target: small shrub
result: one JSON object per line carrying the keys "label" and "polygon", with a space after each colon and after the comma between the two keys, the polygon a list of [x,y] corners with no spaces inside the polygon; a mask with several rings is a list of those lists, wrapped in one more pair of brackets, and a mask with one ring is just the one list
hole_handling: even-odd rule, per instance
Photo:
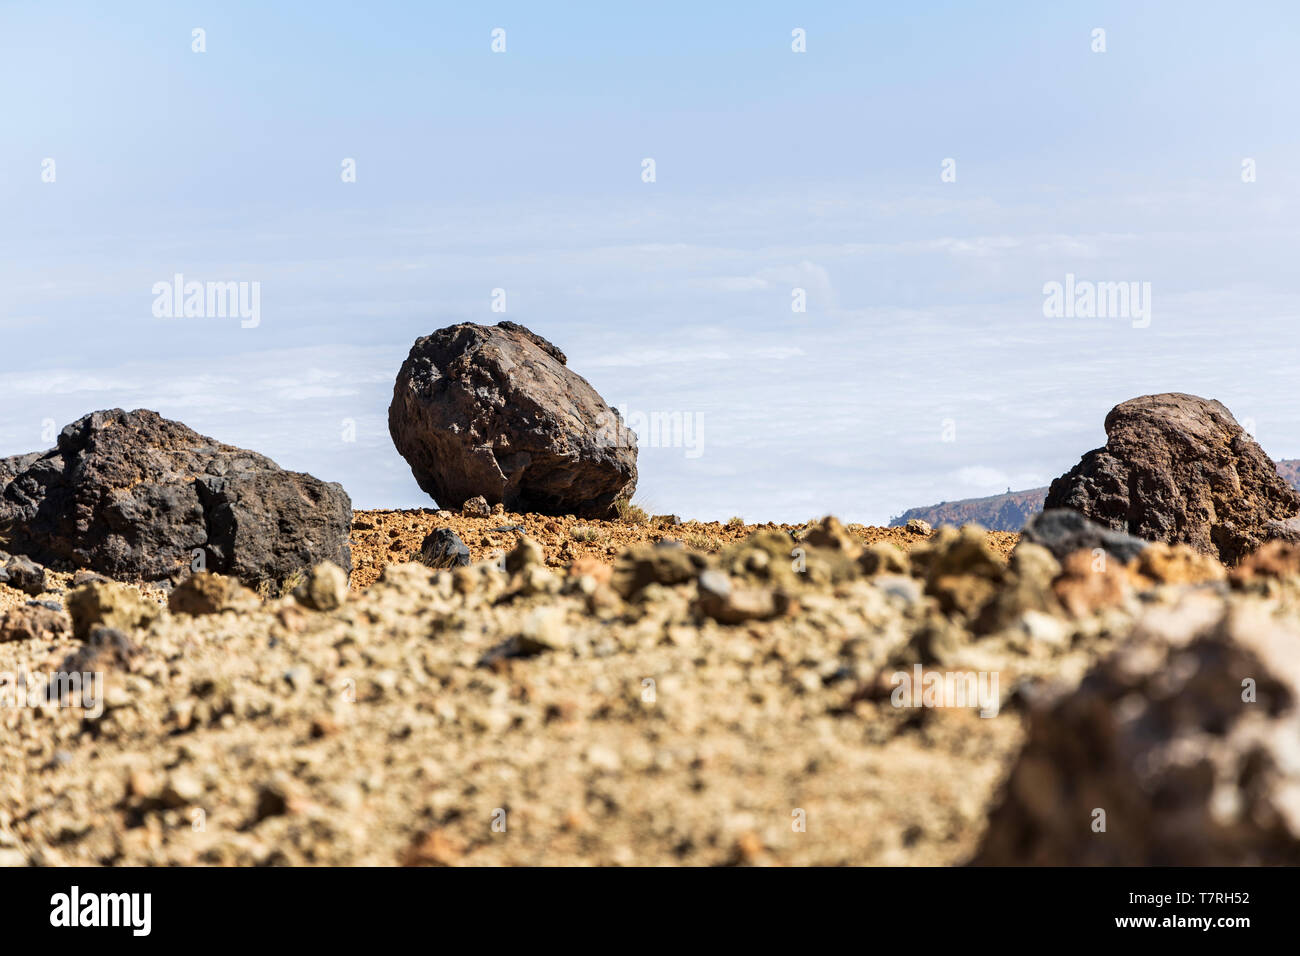
{"label": "small shrub", "polygon": [[279,597],[285,597],[290,595],[304,582],[306,575],[304,570],[299,570],[293,572],[282,581],[279,586]]}
{"label": "small shrub", "polygon": [[305,571],[298,570],[279,580],[264,578],[259,581],[255,587],[256,592],[262,601],[266,602],[291,595],[294,590],[305,580]]}
{"label": "small shrub", "polygon": [[620,520],[627,524],[640,525],[648,524],[649,518],[645,510],[625,499],[619,499],[615,505]]}
{"label": "small shrub", "polygon": [[698,532],[693,532],[684,536],[683,541],[687,546],[697,551],[712,552],[719,550],[721,545],[717,539],[710,535]]}

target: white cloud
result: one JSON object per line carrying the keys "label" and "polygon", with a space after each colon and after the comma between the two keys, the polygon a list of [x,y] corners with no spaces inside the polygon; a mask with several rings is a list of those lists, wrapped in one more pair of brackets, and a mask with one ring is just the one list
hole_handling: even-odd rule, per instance
{"label": "white cloud", "polygon": [[[1031,199],[860,198],[866,190],[838,186],[821,196],[656,197],[655,201],[572,203],[558,220],[552,209],[399,209],[347,225],[308,216],[246,235],[223,224],[194,224],[188,276],[252,275],[263,283],[263,325],[254,332],[153,322],[148,314],[150,280],[170,274],[176,236],[149,232],[133,247],[86,236],[89,247],[113,250],[87,261],[13,251],[0,262],[9,318],[40,315],[45,326],[7,327],[0,387],[21,408],[0,422],[0,454],[37,449],[43,418],[62,425],[95,408],[151,406],[202,431],[344,484],[360,503],[397,507],[427,504],[388,438],[385,419],[394,376],[414,337],[457,321],[517,320],[555,341],[608,401],[636,408],[700,412],[705,424],[705,454],[691,461],[672,448],[642,452],[641,490],[658,509],[688,516],[799,520],[831,510],[850,520],[882,521],[910,506],[1044,484],[1098,444],[1108,407],[1135,394],[1171,388],[1211,395],[1257,420],[1273,455],[1300,455],[1300,423],[1287,404],[1290,372],[1299,358],[1294,271],[1282,267],[1300,243],[1273,210],[1246,195],[1225,233],[1178,215],[1177,203],[1030,193]],[[1151,328],[1043,319],[1040,286],[1068,269],[1090,276],[1152,280],[1155,309]],[[1209,193],[1201,214],[1223,218],[1233,201]],[[490,290],[507,288],[510,312],[489,312]],[[808,289],[809,313],[790,312],[792,287]],[[940,442],[941,421],[956,419],[958,441]],[[343,418],[357,422],[356,444],[339,440]]]}

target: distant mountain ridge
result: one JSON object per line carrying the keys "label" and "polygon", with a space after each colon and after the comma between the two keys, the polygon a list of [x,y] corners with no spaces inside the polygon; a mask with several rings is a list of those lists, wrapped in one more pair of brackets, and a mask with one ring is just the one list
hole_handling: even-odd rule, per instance
{"label": "distant mountain ridge", "polygon": [[[966,499],[912,508],[890,521],[889,527],[904,526],[909,519],[921,519],[936,527],[943,525],[958,526],[969,523],[978,524],[990,530],[1018,532],[1030,516],[1041,510],[1048,488],[1038,488],[979,498]],[[1276,461],[1279,475],[1300,492],[1300,459]]]}

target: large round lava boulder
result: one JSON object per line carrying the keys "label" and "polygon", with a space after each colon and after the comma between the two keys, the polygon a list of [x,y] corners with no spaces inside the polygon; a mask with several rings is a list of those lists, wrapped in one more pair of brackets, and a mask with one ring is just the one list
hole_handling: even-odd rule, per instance
{"label": "large round lava boulder", "polygon": [[610,517],[617,499],[632,497],[637,479],[635,437],[586,380],[568,368],[565,355],[548,341],[513,322],[502,322],[493,328],[464,322],[417,339],[399,372],[389,413],[389,433],[422,489],[443,508],[458,509],[468,499],[481,495],[491,504],[502,503],[508,511],[595,517]]}
{"label": "large round lava boulder", "polygon": [[350,499],[340,485],[282,469],[263,455],[215,441],[149,410],[123,410],[96,411],[63,428],[52,451],[5,460],[13,474],[0,475],[0,547],[54,566],[88,568],[117,578],[149,581],[180,578],[197,567],[228,574],[250,584],[281,582],[320,561],[328,560],[350,570],[349,536],[352,515]]}
{"label": "large round lava boulder", "polygon": [[1044,508],[1069,508],[1104,526],[1152,541],[1182,542],[1231,564],[1268,539],[1294,535],[1300,513],[1300,496],[1279,475],[1275,465],[1221,402],[1180,393],[1166,393],[1134,398],[1113,408],[1105,418],[1107,445],[1087,453],[1071,471],[1052,482]]}

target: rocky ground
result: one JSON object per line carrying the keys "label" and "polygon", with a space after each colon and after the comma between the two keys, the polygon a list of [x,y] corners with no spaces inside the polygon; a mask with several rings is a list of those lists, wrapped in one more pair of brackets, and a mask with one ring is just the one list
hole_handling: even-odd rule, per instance
{"label": "rocky ground", "polygon": [[[357,511],[354,519],[350,544],[353,563],[352,588],[362,590],[378,579],[385,565],[418,560],[423,539],[436,528],[450,528],[465,542],[474,561],[489,560],[510,548],[521,532],[540,544],[548,567],[564,568],[580,557],[610,563],[619,552],[632,545],[676,540],[695,550],[713,554],[761,529],[777,529],[798,536],[816,523],[812,520],[801,525],[746,524],[738,518],[726,523],[682,521],[674,516],[638,516],[630,520],[609,521],[500,512],[483,517],[430,509]],[[849,524],[846,530],[864,543],[889,542],[905,550],[927,536],[905,528],[887,528]],[[1003,556],[1009,555],[1017,539],[1016,533],[993,532],[989,536],[990,545]]]}
{"label": "rocky ground", "polygon": [[[1283,650],[1300,638],[1300,553],[1280,543],[1233,571],[1183,546],[1151,545],[1124,561],[1125,542],[1106,538],[1101,560],[1083,531],[1040,528],[1034,542],[977,530],[842,528],[833,519],[797,528],[696,524],[649,518],[612,522],[506,514],[466,517],[428,512],[359,512],[353,528],[353,579],[324,564],[284,596],[260,596],[218,575],[198,575],[171,591],[51,574],[34,596],[0,585],[0,672],[104,671],[103,715],[92,717],[66,689],[42,705],[0,707],[0,862],[11,864],[959,864],[965,862],[1295,862],[1300,836],[1294,749],[1297,669]],[[900,695],[898,675],[997,675],[994,697],[956,701]],[[410,561],[433,526],[455,528],[478,564],[438,571]],[[1091,827],[1094,807],[1111,808],[1111,837]],[[1258,702],[1238,699],[1243,677],[1258,683]],[[1156,815],[1177,791],[1177,814]]]}
{"label": "rocky ground", "polygon": [[947,527],[846,528],[831,516],[792,526],[684,521],[635,508],[636,436],[551,343],[509,321],[492,327],[463,323],[417,339],[396,379],[389,430],[419,485],[447,510],[353,512],[346,490],[143,409],[91,411],[59,431],[54,447],[0,460],[0,865],[121,864],[1300,864],[1300,496],[1221,402],[1181,393],[1141,396],[1114,407],[1104,420],[1108,441],[1051,484],[1044,509],[1011,533]]}

